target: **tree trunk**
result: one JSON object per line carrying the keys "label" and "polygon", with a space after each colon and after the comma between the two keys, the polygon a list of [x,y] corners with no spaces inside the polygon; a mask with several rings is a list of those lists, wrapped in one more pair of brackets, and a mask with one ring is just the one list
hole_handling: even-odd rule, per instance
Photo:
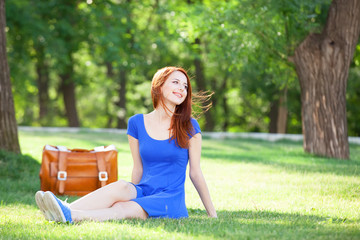
{"label": "tree trunk", "polygon": [[278,119],[278,115],[279,109],[278,104],[279,106],[279,101],[280,100],[276,99],[271,102],[269,116],[270,120],[269,127],[269,133],[277,133],[277,129],[278,123],[277,125]]}
{"label": "tree trunk", "polygon": [[119,92],[119,100],[116,105],[119,107],[117,117],[117,128],[121,129],[125,129],[127,128],[126,115],[126,89],[127,77],[126,70],[124,69],[120,69],[120,84],[118,94]]}
{"label": "tree trunk", "polygon": [[229,77],[227,73],[223,80],[223,82],[220,88],[221,88],[221,96],[220,96],[222,99],[221,103],[222,105],[224,117],[224,121],[222,125],[222,129],[223,131],[227,131],[229,124],[229,110],[227,101],[226,90],[228,89],[227,87],[228,77]]}
{"label": "tree trunk", "polygon": [[80,125],[77,112],[76,103],[75,88],[75,84],[73,80],[71,79],[72,73],[71,74],[72,70],[70,72],[62,74],[60,74],[61,82],[61,90],[63,95],[63,99],[65,107],[66,114],[68,121],[68,126],[71,127],[79,127]]}
{"label": "tree trunk", "polygon": [[[195,79],[198,91],[206,91],[205,77],[204,74],[203,66],[202,62],[200,58],[200,51],[196,54],[199,56],[196,56],[194,60],[195,70]],[[212,116],[210,112],[211,111],[206,111],[205,114],[205,121],[206,121],[205,125],[204,130],[211,131],[214,129],[215,124]],[[194,45],[195,44],[200,45],[200,39],[196,37]],[[204,103],[205,105],[207,104],[205,103]]]}
{"label": "tree trunk", "polygon": [[269,133],[286,133],[287,125],[287,120],[288,112],[286,104],[287,104],[287,88],[286,88],[282,90],[281,89],[279,99],[276,99],[271,102],[270,110],[269,115],[270,120],[269,127]]}
{"label": "tree trunk", "polygon": [[38,91],[39,113],[39,120],[41,125],[46,125],[47,119],[49,99],[49,68],[46,61],[45,57],[44,48],[43,46],[38,46],[37,48],[36,46],[37,61],[36,65],[37,79]]}
{"label": "tree trunk", "polygon": [[[112,96],[111,91],[110,89],[106,88],[106,99],[105,113],[107,117],[106,129],[107,128],[111,128],[112,126],[113,120],[113,116],[110,112],[110,108],[109,105],[112,104],[113,104],[111,100]],[[114,83],[114,77],[115,75],[113,70],[113,66],[112,62],[108,61],[105,62],[106,69],[106,73],[108,78],[112,80]]]}
{"label": "tree trunk", "polygon": [[356,0],[334,0],[331,4],[328,15],[326,26],[321,34],[310,34],[298,47],[295,51],[295,55],[294,60],[301,87],[302,115],[302,121],[304,140],[304,151],[323,156],[345,159],[349,159],[349,149],[347,128],[346,107],[346,88],[349,68],[359,36],[360,28],[360,1]]}
{"label": "tree trunk", "polygon": [[277,133],[281,133],[284,134],[286,133],[287,125],[288,110],[287,107],[287,88],[286,88],[281,91],[281,95],[279,99],[278,111],[277,124]]}
{"label": "tree trunk", "polygon": [[6,36],[5,29],[6,25],[5,10],[5,0],[0,0],[0,149],[17,153],[21,153],[18,138],[17,125],[15,115],[14,105],[11,85],[9,68],[7,60],[6,43]]}

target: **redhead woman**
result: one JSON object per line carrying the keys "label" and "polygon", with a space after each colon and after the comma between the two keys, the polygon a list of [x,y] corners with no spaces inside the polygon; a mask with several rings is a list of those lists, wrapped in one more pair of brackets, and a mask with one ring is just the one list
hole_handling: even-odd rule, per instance
{"label": "redhead woman", "polygon": [[212,217],[217,217],[204,176],[200,167],[201,147],[202,142],[201,131],[198,123],[192,116],[192,91],[190,81],[187,73],[183,68],[175,67],[166,67],[157,71],[152,80],[151,92],[154,110],[147,114],[138,114],[131,117],[128,122],[128,138],[133,160],[133,166],[131,182],[120,180],[105,186],[69,204],[60,200],[53,193],[38,191],[35,195],[37,204],[47,220],[59,222],[76,222],[84,220],[102,221],[129,218],[185,218],[189,216],[185,203],[185,194],[184,187],[187,164],[189,164],[189,172],[190,178],[200,196],[208,215]]}

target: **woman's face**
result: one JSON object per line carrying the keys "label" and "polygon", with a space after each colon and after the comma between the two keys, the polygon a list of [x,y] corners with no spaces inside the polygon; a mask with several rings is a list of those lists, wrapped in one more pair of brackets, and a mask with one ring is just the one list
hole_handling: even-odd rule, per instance
{"label": "woman's face", "polygon": [[173,71],[175,72],[171,73],[165,82],[162,87],[162,92],[164,99],[165,104],[180,105],[186,99],[187,93],[188,84],[187,82],[187,78],[182,72],[178,71]]}

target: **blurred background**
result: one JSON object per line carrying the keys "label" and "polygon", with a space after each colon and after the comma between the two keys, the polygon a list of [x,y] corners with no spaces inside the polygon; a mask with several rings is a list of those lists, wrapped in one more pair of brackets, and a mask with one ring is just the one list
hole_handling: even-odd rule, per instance
{"label": "blurred background", "polygon": [[[126,128],[127,119],[137,113],[145,113],[152,110],[150,91],[151,79],[156,70],[165,66],[183,66],[191,76],[194,91],[215,91],[212,98],[213,106],[199,121],[204,131],[292,133],[302,133],[300,88],[292,58],[295,49],[310,32],[320,32],[323,28],[331,0],[239,0],[215,1],[175,0],[171,1],[153,0],[138,1],[134,0],[17,0],[6,2],[8,60],[10,68],[17,122],[19,126],[63,126],[97,128]],[[348,136],[360,136],[360,64],[360,45],[358,45],[350,68],[347,93]]]}

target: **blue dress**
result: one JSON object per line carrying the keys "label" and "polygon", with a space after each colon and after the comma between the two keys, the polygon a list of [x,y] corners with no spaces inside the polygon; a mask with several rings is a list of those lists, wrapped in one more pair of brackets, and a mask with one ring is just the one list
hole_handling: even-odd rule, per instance
{"label": "blue dress", "polygon": [[[128,122],[128,127],[127,134],[139,140],[139,150],[143,167],[143,173],[140,183],[135,185],[137,192],[137,197],[131,200],[136,202],[148,213],[149,217],[160,218],[158,217],[177,218],[189,217],[185,203],[185,195],[184,186],[186,175],[186,169],[189,157],[189,153],[188,149],[183,149],[176,145],[174,140],[156,140],[150,137],[145,129],[144,118],[144,114],[138,114],[131,117]],[[195,119],[191,118],[191,122],[194,128],[193,135],[201,131],[198,123]]]}

